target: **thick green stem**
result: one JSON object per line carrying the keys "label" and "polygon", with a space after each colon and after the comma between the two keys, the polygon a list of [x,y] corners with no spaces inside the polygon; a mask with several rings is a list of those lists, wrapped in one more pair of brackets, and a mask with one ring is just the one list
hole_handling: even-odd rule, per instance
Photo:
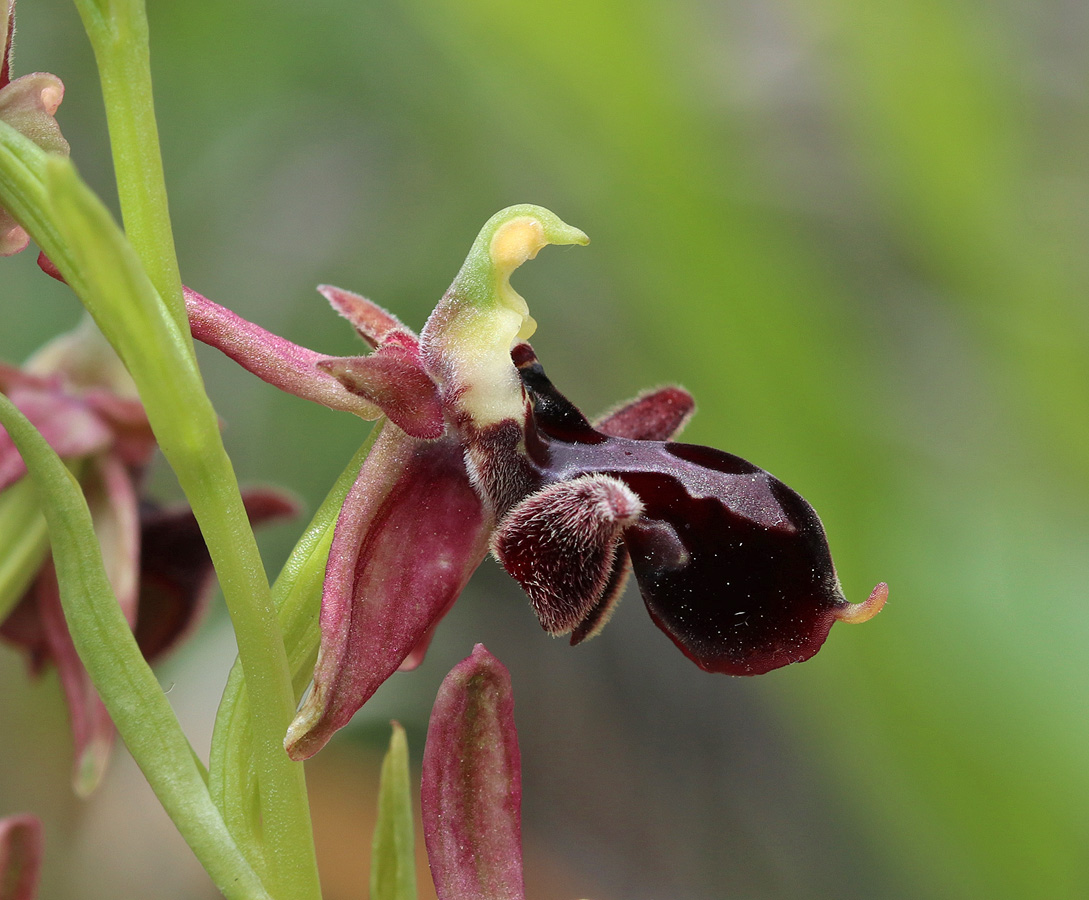
{"label": "thick green stem", "polygon": [[180,327],[187,321],[168,207],[164,175],[153,100],[146,12],[143,0],[75,0],[95,54],[104,99],[118,191],[125,233],[143,264],[149,278]]}

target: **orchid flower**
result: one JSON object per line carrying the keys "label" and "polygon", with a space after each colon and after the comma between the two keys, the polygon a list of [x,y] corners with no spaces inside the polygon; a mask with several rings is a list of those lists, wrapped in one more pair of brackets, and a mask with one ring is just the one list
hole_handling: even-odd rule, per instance
{"label": "orchid flower", "polygon": [[[11,68],[15,15],[15,0],[6,0],[0,23],[0,45],[3,49],[0,61],[0,120],[9,125],[46,151],[68,155],[69,148],[54,117],[64,95],[64,86],[60,79],[49,73],[33,73],[11,80]],[[26,248],[30,240],[26,232],[7,211],[0,209],[0,256],[12,255]]]}
{"label": "orchid flower", "polygon": [[417,337],[390,314],[356,294],[328,286],[319,289],[374,350],[367,356],[329,357],[289,343],[187,289],[192,333],[279,388],[367,419],[389,417],[344,504],[335,531],[322,595],[320,648],[312,690],[287,734],[286,747],[295,759],[315,753],[398,667],[419,663],[432,632],[489,550],[525,590],[545,630],[579,643],[604,626],[632,568],[653,621],[698,665],[710,671],[749,676],[809,658],[819,649],[834,621],[863,622],[881,609],[888,589],[880,583],[865,602],[850,605],[843,597],[819,518],[804,499],[765,471],[724,452],[672,441],[694,410],[691,395],[675,386],[646,393],[592,424],[551,385],[527,340],[536,328],[525,301],[509,283],[514,270],[548,244],[586,244],[586,236],[542,208],[523,204],[503,210],[486,223],[461,270]]}
{"label": "orchid flower", "polygon": [[[143,474],[157,445],[130,378],[89,318],[74,331],[47,344],[22,369],[0,364],[0,389],[25,414],[78,477],[86,496],[113,589],[147,660],[160,659],[194,629],[208,605],[215,584],[213,567],[192,511],[186,506],[162,508],[140,497]],[[114,727],[78,656],[66,626],[43,519],[21,458],[6,431],[0,428],[0,535],[4,535],[4,556],[0,563],[0,638],[25,650],[32,674],[39,674],[48,663],[56,666],[69,710],[75,748],[74,787],[85,796],[101,781],[114,739]],[[248,494],[247,509],[255,523],[294,513],[295,506],[279,493],[259,489]]]}

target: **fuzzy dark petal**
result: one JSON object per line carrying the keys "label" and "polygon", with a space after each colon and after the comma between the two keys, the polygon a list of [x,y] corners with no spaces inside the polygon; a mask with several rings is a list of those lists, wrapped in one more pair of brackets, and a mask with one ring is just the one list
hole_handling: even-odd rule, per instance
{"label": "fuzzy dark petal", "polygon": [[522,501],[499,524],[492,544],[497,559],[525,590],[545,630],[555,635],[568,633],[581,624],[601,599],[613,570],[616,545],[622,529],[638,518],[643,508],[639,500],[623,482],[607,476],[593,475],[554,484]]}
{"label": "fuzzy dark petal", "polygon": [[625,546],[621,540],[615,549],[613,563],[600,598],[588,612],[578,626],[572,631],[570,642],[573,647],[599,634],[611,617],[623,594],[631,572],[631,565],[629,555]]}

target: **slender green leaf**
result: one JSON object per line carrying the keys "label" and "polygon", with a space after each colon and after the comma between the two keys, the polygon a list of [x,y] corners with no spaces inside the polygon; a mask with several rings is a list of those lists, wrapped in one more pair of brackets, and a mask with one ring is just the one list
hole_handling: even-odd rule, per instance
{"label": "slender green leaf", "polygon": [[254,757],[262,772],[260,813],[268,845],[268,879],[273,890],[298,897],[321,897],[303,771],[283,753],[282,739],[296,706],[281,636],[271,602],[268,583],[231,463],[220,438],[218,420],[205,391],[188,336],[167,311],[130,245],[98,198],[84,185],[67,159],[50,159],[43,168],[48,196],[75,264],[87,281],[81,298],[132,374],[159,444],[174,469],[199,522],[213,560],[232,620],[248,687],[253,696]]}
{"label": "slender green leaf", "polygon": [[415,871],[414,831],[407,742],[404,730],[399,723],[394,722],[389,748],[381,768],[377,822],[372,848],[372,860],[370,878],[370,900],[416,900],[417,894]]}

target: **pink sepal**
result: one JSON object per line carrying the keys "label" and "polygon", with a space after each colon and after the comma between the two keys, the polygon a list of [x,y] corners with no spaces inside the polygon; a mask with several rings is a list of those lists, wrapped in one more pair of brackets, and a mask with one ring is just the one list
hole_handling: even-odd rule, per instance
{"label": "pink sepal", "polygon": [[321,644],[311,692],[289,730],[285,745],[292,758],[305,759],[317,752],[403,662],[449,608],[487,552],[487,542],[492,523],[467,477],[460,445],[451,439],[420,441],[387,424],[368,457],[343,506],[330,551],[321,607]]}
{"label": "pink sepal", "polygon": [[78,795],[85,797],[94,791],[105,772],[115,735],[113,724],[76,651],[65,621],[55,571],[51,561],[42,569],[35,586],[35,596],[50,659],[56,668],[69,711],[74,748],[73,787]]}
{"label": "pink sepal", "polygon": [[[2,373],[4,381],[14,381],[5,391],[9,398],[42,434],[51,447],[63,458],[75,458],[98,452],[108,447],[113,439],[112,430],[84,400],[63,393],[58,383],[31,377],[24,377],[16,381],[9,370]],[[0,490],[20,479],[26,472],[25,465],[6,431],[0,428]]]}
{"label": "pink sepal", "polygon": [[193,338],[218,349],[256,376],[281,390],[335,409],[350,412],[366,420],[376,419],[382,414],[379,408],[345,387],[338,379],[318,367],[318,363],[338,359],[309,350],[277,336],[240,317],[185,286],[184,291]]}

